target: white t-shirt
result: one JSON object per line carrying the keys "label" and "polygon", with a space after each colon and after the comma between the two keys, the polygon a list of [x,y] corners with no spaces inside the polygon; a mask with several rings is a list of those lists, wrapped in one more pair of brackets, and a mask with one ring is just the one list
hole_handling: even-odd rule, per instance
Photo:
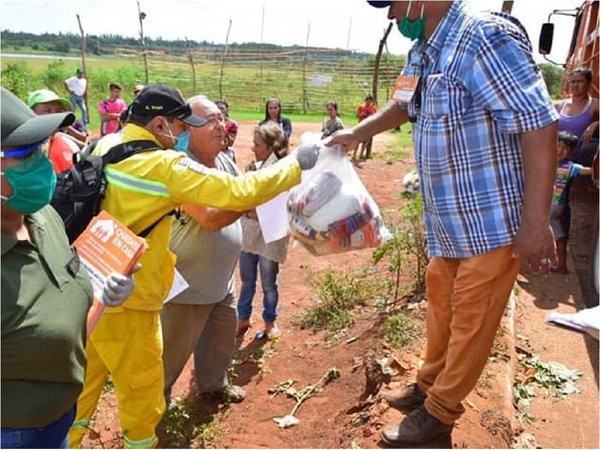
{"label": "white t-shirt", "polygon": [[74,75],[66,80],[66,84],[71,92],[78,96],[82,96],[85,92],[87,84],[87,79],[83,78],[79,78]]}

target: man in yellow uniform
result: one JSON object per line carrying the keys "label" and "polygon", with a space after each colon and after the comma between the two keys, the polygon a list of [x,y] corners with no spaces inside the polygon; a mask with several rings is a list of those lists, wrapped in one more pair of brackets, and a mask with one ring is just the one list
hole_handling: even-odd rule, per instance
{"label": "man in yellow uniform", "polygon": [[120,134],[109,135],[98,142],[95,153],[102,154],[117,143],[148,139],[156,144],[157,150],[138,153],[118,163],[106,166],[105,171],[108,182],[107,193],[101,207],[138,234],[156,224],[147,236],[148,248],[141,260],[142,268],[136,275],[136,288],[123,306],[106,312],[88,339],[87,348],[88,363],[83,391],[78,401],[76,418],[69,434],[69,447],[79,447],[103,389],[107,376],[111,375],[119,405],[119,419],[124,434],[125,448],[154,448],[157,443],[155,428],[165,411],[163,362],[162,357],[163,349],[159,313],[171,287],[174,276],[175,257],[168,249],[172,220],[167,215],[181,204],[197,204],[226,210],[243,211],[257,206],[300,182],[302,169],[312,168],[318,156],[316,148],[301,147],[292,157],[285,158],[272,168],[237,177],[215,169],[210,169],[187,157],[185,153],[168,149],[186,149],[189,133],[187,126],[205,126],[208,121],[194,115],[177,90],[165,85],[150,85],[143,89],[133,102],[128,122]]}

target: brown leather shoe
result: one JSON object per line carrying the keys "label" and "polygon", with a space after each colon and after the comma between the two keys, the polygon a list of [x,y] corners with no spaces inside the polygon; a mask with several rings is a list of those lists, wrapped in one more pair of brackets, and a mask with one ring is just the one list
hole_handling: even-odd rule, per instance
{"label": "brown leather shoe", "polygon": [[419,387],[417,383],[410,383],[405,389],[386,392],[383,392],[379,395],[384,399],[393,407],[402,410],[411,411],[419,407],[424,404],[427,394]]}
{"label": "brown leather shoe", "polygon": [[453,426],[442,422],[427,412],[423,405],[405,417],[400,424],[381,431],[382,440],[388,445],[401,447],[423,445],[435,440],[443,436],[450,436]]}

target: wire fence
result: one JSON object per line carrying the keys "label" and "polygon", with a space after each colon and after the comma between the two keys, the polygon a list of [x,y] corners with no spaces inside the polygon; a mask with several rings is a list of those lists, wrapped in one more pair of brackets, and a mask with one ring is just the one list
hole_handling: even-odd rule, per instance
{"label": "wire fence", "polygon": [[[176,56],[154,52],[149,57],[150,81],[171,83],[176,85],[187,95],[195,94],[189,90],[194,83],[194,73],[196,90],[212,98],[224,98],[241,109],[263,109],[267,98],[275,96],[281,99],[284,111],[300,113],[322,113],[326,103],[331,100],[336,101],[342,111],[354,110],[373,89],[372,83],[374,70],[372,58],[358,59],[343,55],[339,50],[298,49],[292,51],[266,52],[230,51],[226,53],[215,51],[194,51],[187,55]],[[379,70],[378,99],[386,101],[390,96],[394,80],[402,68],[400,60],[384,54]],[[194,61],[194,72],[192,69],[190,59]]]}
{"label": "wire fence", "polygon": [[[280,97],[284,113],[322,114],[328,101],[336,101],[342,114],[352,115],[367,94],[373,94],[374,56],[337,49],[303,48],[279,50],[275,51],[271,48],[250,50],[235,48],[192,48],[181,47],[147,51],[149,81],[167,83],[180,89],[185,97],[201,93],[213,99],[225,98],[234,109],[263,111],[266,100],[270,97]],[[116,45],[96,39],[91,47],[97,51],[87,51],[87,64],[90,94],[92,99],[105,96],[110,82],[119,82],[128,93],[134,85],[145,82],[144,66],[139,46]],[[30,91],[44,86],[62,92],[62,81],[71,74],[78,61],[66,61],[62,63],[50,62],[37,69],[39,73],[31,75],[21,91]],[[402,68],[404,58],[383,53],[379,68],[377,97],[381,105],[389,99],[395,78]],[[5,81],[6,64],[3,64],[3,85]]]}

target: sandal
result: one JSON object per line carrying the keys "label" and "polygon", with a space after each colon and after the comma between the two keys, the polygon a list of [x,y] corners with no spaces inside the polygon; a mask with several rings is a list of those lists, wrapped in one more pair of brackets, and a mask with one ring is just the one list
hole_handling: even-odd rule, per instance
{"label": "sandal", "polygon": [[255,338],[257,340],[269,340],[279,338],[281,335],[281,331],[278,327],[273,327],[270,331],[264,330],[262,330],[256,333]]}

